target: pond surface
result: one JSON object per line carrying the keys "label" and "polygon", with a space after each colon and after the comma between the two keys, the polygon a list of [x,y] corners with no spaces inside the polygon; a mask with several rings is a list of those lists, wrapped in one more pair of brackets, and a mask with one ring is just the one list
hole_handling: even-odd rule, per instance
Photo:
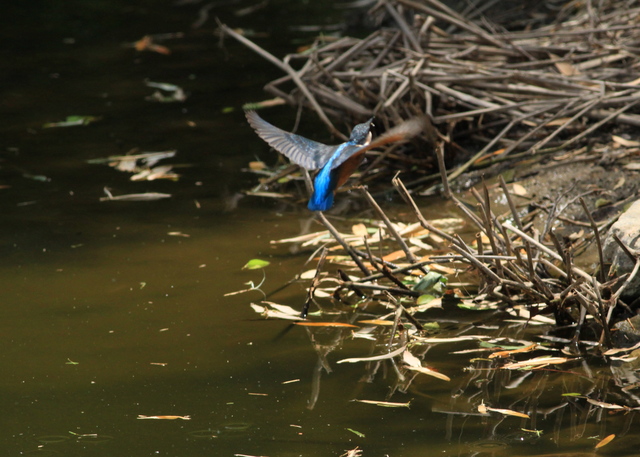
{"label": "pond surface", "polygon": [[[216,14],[230,25],[269,33],[260,43],[279,56],[294,50],[296,36],[287,26],[339,22],[343,16],[328,2],[274,2],[256,14],[237,18],[234,12],[251,4],[228,2],[210,11],[210,18],[198,29],[191,28],[204,4],[139,1],[67,1],[6,6],[2,19],[1,100],[1,187],[2,228],[0,234],[2,298],[0,321],[4,343],[0,352],[3,455],[74,456],[203,456],[207,455],[336,456],[359,445],[369,456],[468,455],[538,455],[554,452],[591,452],[595,441],[590,436],[611,434],[604,420],[590,425],[566,402],[567,417],[540,415],[537,426],[518,418],[480,419],[474,406],[479,396],[459,397],[474,382],[465,371],[470,356],[450,356],[450,348],[436,347],[429,354],[429,364],[453,377],[451,383],[429,378],[417,379],[408,393],[391,396],[390,401],[412,401],[410,408],[388,408],[350,402],[355,398],[386,400],[391,382],[381,374],[371,383],[358,382],[365,372],[360,364],[334,365],[339,358],[368,355],[370,344],[346,339],[342,348],[328,357],[334,372],[322,375],[319,399],[313,410],[308,409],[318,357],[306,331],[283,322],[262,320],[248,305],[263,298],[259,291],[224,297],[262,279],[262,272],[240,270],[250,258],[269,259],[263,290],[273,291],[299,273],[311,251],[293,254],[285,247],[271,247],[270,240],[297,235],[311,216],[306,210],[248,198],[235,203],[235,194],[254,185],[255,177],[240,170],[256,157],[273,162],[276,158],[245,124],[240,105],[267,98],[260,87],[281,74],[230,39],[222,51],[213,32]],[[178,150],[175,157],[164,162],[174,164],[180,180],[131,181],[128,173],[87,161],[134,151]],[[562,393],[576,391],[584,376],[575,375],[575,385],[567,385],[567,377],[535,375],[539,386],[552,396],[551,407],[559,404]],[[184,103],[161,103],[144,100],[155,92],[144,81],[170,83],[184,88],[189,97]],[[185,33],[162,42],[172,53],[139,52],[127,45],[148,34]],[[105,186],[115,195],[155,192],[171,194],[171,198],[154,201],[102,201]],[[279,302],[300,309],[306,297],[304,285],[294,284],[273,296]],[[87,126],[42,128],[75,115],[100,117]],[[457,334],[463,324],[476,334],[472,324],[439,313],[444,329]],[[272,122],[292,126],[293,111],[283,108],[270,113]],[[514,391],[503,406],[515,408],[527,389]],[[499,316],[474,314],[466,320],[495,324]],[[532,440],[523,428],[549,431],[548,439]],[[505,336],[525,336],[522,326],[503,332]],[[138,416],[181,416],[174,418],[140,420]],[[633,449],[636,439],[628,437],[624,449]],[[630,417],[610,427],[623,429]],[[455,349],[476,347],[463,343]]]}

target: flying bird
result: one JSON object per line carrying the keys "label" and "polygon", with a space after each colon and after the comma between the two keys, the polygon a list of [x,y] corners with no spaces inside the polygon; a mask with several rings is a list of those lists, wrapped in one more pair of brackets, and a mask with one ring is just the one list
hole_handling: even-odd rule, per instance
{"label": "flying bird", "polygon": [[314,189],[308,204],[308,208],[313,211],[326,211],[332,207],[336,189],[343,185],[364,159],[364,153],[373,148],[389,143],[401,140],[419,134],[424,126],[425,118],[417,117],[398,125],[376,140],[372,142],[372,134],[373,118],[363,123],[356,125],[352,130],[349,140],[339,145],[326,145],[280,129],[264,120],[254,111],[247,111],[245,114],[250,125],[265,142],[296,164],[308,170],[319,170],[314,179]]}

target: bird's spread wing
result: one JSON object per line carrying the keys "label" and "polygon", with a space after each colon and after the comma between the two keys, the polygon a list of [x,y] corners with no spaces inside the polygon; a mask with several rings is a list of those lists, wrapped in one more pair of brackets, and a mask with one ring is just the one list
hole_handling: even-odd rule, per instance
{"label": "bird's spread wing", "polygon": [[262,139],[272,147],[295,163],[307,169],[312,170],[321,168],[329,159],[337,147],[327,145],[307,139],[299,135],[284,131],[262,119],[255,111],[247,111],[245,114],[250,125]]}

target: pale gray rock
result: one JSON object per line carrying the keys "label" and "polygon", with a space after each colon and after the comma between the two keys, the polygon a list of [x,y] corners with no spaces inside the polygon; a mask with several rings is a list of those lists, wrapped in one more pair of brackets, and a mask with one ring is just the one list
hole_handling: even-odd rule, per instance
{"label": "pale gray rock", "polygon": [[[623,251],[616,242],[612,235],[616,234],[624,244],[632,250],[636,250],[640,251],[640,199],[632,204],[630,208],[620,216],[619,220],[612,226],[605,240],[603,250],[605,263],[611,264],[611,271],[615,272],[615,277],[627,273],[631,273],[635,264]],[[629,304],[640,297],[640,273],[633,278],[631,283],[625,290],[621,298]]]}

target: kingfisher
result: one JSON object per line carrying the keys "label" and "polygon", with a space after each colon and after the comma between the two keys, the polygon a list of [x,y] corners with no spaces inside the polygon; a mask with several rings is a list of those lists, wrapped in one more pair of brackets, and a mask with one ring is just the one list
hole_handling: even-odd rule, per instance
{"label": "kingfisher", "polygon": [[373,117],[363,123],[356,125],[352,130],[349,140],[339,145],[326,145],[280,129],[264,120],[254,111],[247,111],[246,116],[249,123],[260,137],[272,147],[298,165],[309,170],[320,170],[314,180],[314,189],[308,204],[308,208],[313,211],[325,211],[331,208],[333,204],[335,190],[343,185],[364,159],[364,147],[370,144],[372,137]]}
{"label": "kingfisher", "polygon": [[364,123],[358,124],[352,129],[349,140],[338,145],[326,145],[283,130],[269,123],[263,119],[254,111],[246,111],[246,116],[250,125],[265,142],[296,164],[308,170],[319,170],[314,179],[314,189],[307,207],[312,211],[326,211],[332,207],[336,189],[343,185],[364,159],[364,153],[373,148],[418,134],[424,128],[424,118],[417,117],[405,122],[390,130],[384,135],[372,142],[373,117]]}

